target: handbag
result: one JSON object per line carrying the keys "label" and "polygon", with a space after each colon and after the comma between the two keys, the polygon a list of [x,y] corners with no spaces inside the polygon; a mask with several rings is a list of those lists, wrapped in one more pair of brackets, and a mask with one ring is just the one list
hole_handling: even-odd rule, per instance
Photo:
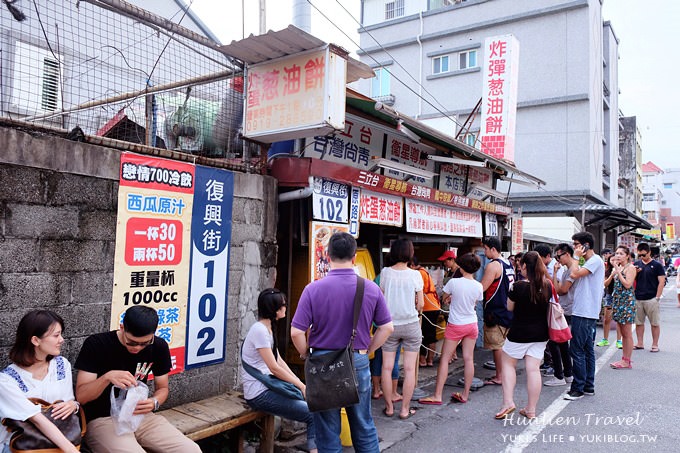
{"label": "handbag", "polygon": [[[30,420],[23,421],[6,418],[2,420],[2,424],[6,426],[8,430],[13,432],[9,444],[11,453],[29,453],[33,452],[48,453],[58,453],[62,451],[33,424]],[[40,405],[42,414],[59,429],[70,442],[80,451],[81,440],[86,431],[86,423],[83,409],[81,407],[78,413],[74,413],[65,419],[55,419],[52,415],[52,411],[53,405],[63,401],[59,399],[52,404],[39,398],[28,398],[32,403]]]}
{"label": "handbag", "polygon": [[548,302],[548,314],[547,312],[548,329],[549,339],[557,343],[563,343],[571,339],[572,335],[564,314],[564,312],[558,301],[559,300],[554,287],[551,282],[552,292],[552,297]]}
{"label": "handbag", "polygon": [[364,279],[357,275],[357,286],[354,300],[353,321],[353,327],[349,343],[347,347],[321,354],[313,354],[308,357],[305,363],[306,394],[308,407],[311,412],[317,412],[341,408],[357,404],[359,401],[358,384],[353,362],[353,342],[356,335],[356,330],[364,292]]}
{"label": "handbag", "polygon": [[268,389],[287,398],[295,400],[304,400],[304,397],[300,389],[291,383],[280,379],[273,375],[262,373],[261,371],[244,361],[241,347],[241,355],[242,365],[245,371],[253,377],[264,384]]}

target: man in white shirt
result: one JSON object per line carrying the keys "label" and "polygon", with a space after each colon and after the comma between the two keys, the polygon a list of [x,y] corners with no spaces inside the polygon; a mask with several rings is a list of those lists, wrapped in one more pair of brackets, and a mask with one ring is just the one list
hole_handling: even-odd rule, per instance
{"label": "man in white shirt", "polygon": [[592,234],[587,232],[581,232],[572,236],[575,260],[579,260],[583,257],[585,261],[582,266],[573,266],[570,275],[577,283],[574,293],[574,300],[572,310],[572,339],[570,343],[570,352],[573,362],[573,381],[565,399],[576,400],[586,395],[594,395],[595,363],[594,345],[597,319],[598,321],[604,290],[604,263],[598,254],[594,254],[594,238]]}

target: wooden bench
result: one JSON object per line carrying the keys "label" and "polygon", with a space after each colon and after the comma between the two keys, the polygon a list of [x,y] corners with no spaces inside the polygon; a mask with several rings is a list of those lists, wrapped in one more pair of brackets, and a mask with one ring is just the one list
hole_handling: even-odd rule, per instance
{"label": "wooden bench", "polygon": [[230,430],[235,430],[236,434],[234,438],[236,445],[234,451],[242,452],[244,441],[241,427],[246,424],[261,419],[261,435],[260,452],[273,452],[274,446],[274,416],[262,412],[256,411],[249,407],[243,398],[241,393],[235,392],[229,392],[217,396],[194,402],[187,403],[159,412],[163,416],[189,438],[196,441]]}

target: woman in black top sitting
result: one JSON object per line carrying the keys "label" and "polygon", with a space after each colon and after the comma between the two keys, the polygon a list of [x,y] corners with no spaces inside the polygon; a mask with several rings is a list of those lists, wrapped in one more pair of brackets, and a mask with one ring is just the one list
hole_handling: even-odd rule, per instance
{"label": "woman in black top sitting", "polygon": [[503,402],[501,410],[496,415],[496,419],[502,419],[515,410],[514,397],[514,390],[516,383],[516,364],[519,359],[525,359],[528,399],[527,405],[519,413],[530,419],[536,418],[536,409],[542,385],[541,376],[539,368],[549,336],[547,319],[548,303],[552,295],[552,288],[545,266],[537,252],[532,251],[525,254],[519,263],[519,267],[526,280],[515,282],[508,295],[507,308],[513,312],[513,319],[503,349],[502,359],[503,363],[502,383],[503,387]]}

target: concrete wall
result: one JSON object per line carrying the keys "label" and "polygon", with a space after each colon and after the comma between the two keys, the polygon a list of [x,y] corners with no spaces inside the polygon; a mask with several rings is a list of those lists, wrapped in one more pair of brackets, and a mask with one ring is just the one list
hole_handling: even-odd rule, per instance
{"label": "concrete wall", "polygon": [[[42,307],[53,309],[64,317],[66,342],[62,353],[73,363],[86,336],[108,330],[112,294],[119,164],[120,151],[7,128],[0,128],[0,320],[0,368],[7,364],[7,352],[13,341],[18,320],[30,309]],[[277,254],[276,237],[276,179],[266,176],[235,173],[231,256],[229,285],[226,358],[225,363],[191,370],[171,377],[170,406],[214,395],[237,387],[239,346],[248,328],[255,321],[257,293],[274,283]]]}

